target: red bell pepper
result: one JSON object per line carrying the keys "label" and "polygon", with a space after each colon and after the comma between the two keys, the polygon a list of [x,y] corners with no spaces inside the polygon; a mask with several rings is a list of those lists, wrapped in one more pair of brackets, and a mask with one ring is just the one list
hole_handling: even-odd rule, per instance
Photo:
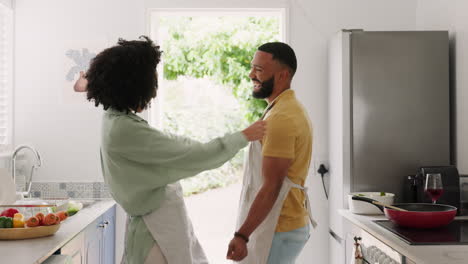
{"label": "red bell pepper", "polygon": [[9,208],[1,212],[0,216],[10,217],[12,218],[15,216],[13,215],[20,212],[16,209],[12,208]]}

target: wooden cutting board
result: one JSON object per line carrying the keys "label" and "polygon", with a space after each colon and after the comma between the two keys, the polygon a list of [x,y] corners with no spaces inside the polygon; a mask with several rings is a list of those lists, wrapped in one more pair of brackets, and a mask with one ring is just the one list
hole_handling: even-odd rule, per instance
{"label": "wooden cutting board", "polygon": [[15,240],[35,238],[48,236],[52,235],[57,232],[60,227],[60,224],[56,224],[58,225],[46,226],[29,227],[23,228],[0,228],[0,240]]}

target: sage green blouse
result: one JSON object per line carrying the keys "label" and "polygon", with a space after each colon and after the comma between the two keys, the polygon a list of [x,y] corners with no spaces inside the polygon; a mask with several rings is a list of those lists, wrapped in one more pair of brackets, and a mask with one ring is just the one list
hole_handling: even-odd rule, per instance
{"label": "sage green blouse", "polygon": [[166,185],[195,175],[202,171],[217,168],[230,159],[241,149],[247,145],[247,140],[241,132],[226,135],[204,143],[162,132],[152,127],[143,119],[135,114],[108,109],[104,114],[103,118],[101,136],[101,164],[104,180],[109,187],[110,193],[115,200],[126,212],[129,216],[125,246],[126,263],[143,263],[154,242],[141,216],[158,209],[164,196]]}

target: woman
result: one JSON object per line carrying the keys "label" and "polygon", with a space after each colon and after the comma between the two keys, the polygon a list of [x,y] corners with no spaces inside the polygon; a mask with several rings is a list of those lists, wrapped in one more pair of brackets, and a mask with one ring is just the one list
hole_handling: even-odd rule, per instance
{"label": "woman", "polygon": [[163,133],[149,126],[146,121],[135,114],[147,108],[152,98],[156,97],[157,85],[156,67],[160,60],[161,50],[148,38],[144,36],[141,40],[129,41],[120,39],[117,45],[101,52],[92,61],[86,75],[82,74],[75,86],[75,91],[87,91],[87,100],[94,101],[95,106],[102,105],[105,111],[102,124],[101,153],[101,162],[104,179],[108,186],[113,197],[128,214],[127,230],[123,263],[168,263],[172,264],[207,263],[204,253],[193,232],[191,224],[186,212],[179,180],[196,175],[200,172],[218,167],[230,159],[242,148],[246,146],[248,141],[260,140],[265,132],[265,123],[261,121],[255,123],[243,131],[217,138],[205,144],[185,138]]}

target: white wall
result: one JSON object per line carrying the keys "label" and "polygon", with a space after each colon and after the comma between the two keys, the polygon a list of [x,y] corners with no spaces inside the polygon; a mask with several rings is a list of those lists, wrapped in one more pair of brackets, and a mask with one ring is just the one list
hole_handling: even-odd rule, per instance
{"label": "white wall", "polygon": [[12,0],[0,0],[0,4],[2,4],[8,7],[12,7],[13,6],[12,4]]}
{"label": "white wall", "polygon": [[417,24],[419,29],[434,29],[449,30],[452,43],[452,57],[451,66],[452,84],[455,89],[456,103],[455,101],[456,121],[456,125],[455,129],[456,135],[456,152],[457,166],[461,174],[468,174],[468,79],[468,51],[466,47],[468,46],[468,21],[466,18],[466,12],[468,9],[468,2],[463,0],[453,0],[449,2],[442,0],[418,0],[417,17]]}
{"label": "white wall", "polygon": [[72,83],[66,81],[65,76],[72,62],[64,54],[70,48],[96,47],[102,48],[115,43],[119,37],[135,38],[144,33],[144,9],[141,1],[119,0],[82,1],[78,2],[57,0],[39,1],[17,0],[15,4],[16,13],[15,90],[15,113],[14,144],[31,143],[42,153],[43,165],[37,172],[35,181],[102,181],[99,157],[99,136],[101,111],[85,100],[83,95],[78,96],[72,93]]}
{"label": "white wall", "polygon": [[[38,172],[37,181],[101,181],[99,157],[99,135],[101,111],[83,99],[67,92],[72,89],[71,84],[64,81],[65,69],[70,64],[64,54],[68,48],[101,47],[115,43],[118,37],[134,38],[146,32],[146,8],[193,7],[241,8],[268,7],[289,7],[289,31],[290,43],[296,51],[299,63],[293,87],[306,107],[314,125],[314,160],[324,160],[328,157],[327,104],[327,43],[331,36],[341,28],[362,28],[368,30],[396,30],[411,29],[415,26],[416,0],[289,0],[261,0],[257,1],[243,0],[234,1],[198,0],[189,1],[183,0],[120,0],[116,1],[106,0],[95,1],[83,0],[79,2],[57,0],[39,1],[16,0],[16,4],[15,131],[15,144],[32,143],[42,153],[44,165]],[[313,209],[320,226],[313,234],[299,263],[328,263],[327,245],[328,241],[328,208],[318,175],[311,172],[308,182]]]}

